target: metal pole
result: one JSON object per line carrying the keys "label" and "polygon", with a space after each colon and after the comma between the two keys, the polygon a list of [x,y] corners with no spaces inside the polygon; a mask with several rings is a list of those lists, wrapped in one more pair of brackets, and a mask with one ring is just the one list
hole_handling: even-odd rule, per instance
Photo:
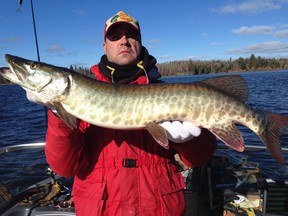
{"label": "metal pole", "polygon": [[[263,145],[264,146],[249,145],[245,145],[245,151],[260,151],[264,150],[268,151],[267,147]],[[223,144],[220,144],[216,147],[219,149],[229,149],[229,147]],[[281,148],[283,152],[284,153],[288,153],[288,148],[286,147],[281,147]]]}
{"label": "metal pole", "polygon": [[35,18],[34,15],[33,2],[34,1],[30,0],[31,6],[32,17],[33,21],[34,31],[35,41],[36,45],[37,53],[38,62],[40,62],[40,57],[38,43],[36,28]]}

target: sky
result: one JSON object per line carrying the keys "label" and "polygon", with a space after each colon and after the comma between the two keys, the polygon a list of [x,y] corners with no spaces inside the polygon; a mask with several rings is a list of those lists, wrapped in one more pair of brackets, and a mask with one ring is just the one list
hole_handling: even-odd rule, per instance
{"label": "sky", "polygon": [[[288,58],[288,0],[203,0],[199,1],[191,0],[183,0],[179,1],[173,0],[90,0],[33,0],[35,23],[39,48],[40,60],[50,64],[66,67],[73,65],[87,67],[97,64],[104,53],[103,48],[103,34],[105,21],[119,11],[124,11],[135,18],[139,20],[142,34],[142,43],[156,59],[160,63],[181,60],[225,60],[249,57],[253,54],[257,56],[268,58]],[[10,54],[33,60],[37,60],[31,5],[31,0],[23,0],[21,7],[18,0],[0,0],[0,67],[7,66],[4,56]]]}

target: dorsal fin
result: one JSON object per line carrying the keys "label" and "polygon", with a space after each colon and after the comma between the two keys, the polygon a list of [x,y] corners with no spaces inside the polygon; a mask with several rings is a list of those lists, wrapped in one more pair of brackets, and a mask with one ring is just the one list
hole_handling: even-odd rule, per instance
{"label": "dorsal fin", "polygon": [[206,79],[202,81],[201,82],[213,87],[221,91],[226,94],[235,98],[243,102],[247,101],[249,93],[247,83],[244,78],[238,75],[230,75],[228,76],[223,76]]}

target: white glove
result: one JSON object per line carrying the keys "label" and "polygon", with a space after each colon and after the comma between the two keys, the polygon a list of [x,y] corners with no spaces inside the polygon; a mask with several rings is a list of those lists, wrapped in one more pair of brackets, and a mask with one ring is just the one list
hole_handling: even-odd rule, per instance
{"label": "white glove", "polygon": [[168,138],[169,140],[176,143],[183,143],[193,139],[194,137],[198,137],[201,133],[201,128],[200,128],[196,126],[192,123],[187,121],[182,122],[178,121],[166,121],[158,125],[162,126],[166,131],[168,136]]}

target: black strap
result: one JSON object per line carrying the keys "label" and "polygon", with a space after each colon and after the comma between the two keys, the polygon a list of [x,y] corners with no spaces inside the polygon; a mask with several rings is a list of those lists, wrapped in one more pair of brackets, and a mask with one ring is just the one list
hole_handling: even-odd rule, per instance
{"label": "black strap", "polygon": [[122,161],[122,167],[129,168],[136,168],[137,166],[137,159],[124,158]]}

